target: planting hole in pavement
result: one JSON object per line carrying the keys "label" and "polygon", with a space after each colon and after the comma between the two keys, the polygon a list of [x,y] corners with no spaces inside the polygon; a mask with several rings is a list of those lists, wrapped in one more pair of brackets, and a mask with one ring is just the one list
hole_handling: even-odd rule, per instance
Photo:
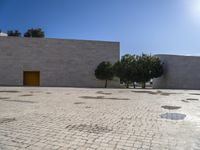
{"label": "planting hole in pavement", "polygon": [[192,101],[198,101],[199,99],[192,98],[189,98],[185,100]]}
{"label": "planting hole in pavement", "polygon": [[161,106],[162,108],[170,110],[180,109],[182,107],[176,106],[172,106],[164,105],[166,106]]}
{"label": "planting hole in pavement", "polygon": [[181,100],[182,102],[189,103],[189,101],[187,100]]}
{"label": "planting hole in pavement", "polygon": [[84,107],[87,109],[92,108],[89,106]]}
{"label": "planting hole in pavement", "polygon": [[161,114],[160,117],[164,119],[177,120],[184,120],[186,116],[185,114],[175,113],[164,113],[166,114]]}
{"label": "planting hole in pavement", "polygon": [[161,93],[161,95],[165,96],[169,96],[171,94],[169,93]]}
{"label": "planting hole in pavement", "polygon": [[113,93],[107,93],[102,91],[98,91],[95,93],[100,94],[107,95],[111,95]]}
{"label": "planting hole in pavement", "polygon": [[14,118],[0,118],[0,124],[4,123],[13,122],[11,121],[16,121],[16,119]]}
{"label": "planting hole in pavement", "polygon": [[21,91],[19,91],[0,91],[0,93],[17,93]]}
{"label": "planting hole in pavement", "polygon": [[105,98],[103,99],[114,100],[131,100],[128,98]]}
{"label": "planting hole in pavement", "polygon": [[66,128],[66,129],[71,130],[75,130],[80,132],[93,133],[98,134],[107,133],[113,130],[107,128],[107,127],[98,126],[97,124],[95,125],[79,124],[81,125],[68,125]]}
{"label": "planting hole in pavement", "polygon": [[138,93],[143,93],[155,95],[159,93],[151,91],[133,91],[131,92]]}
{"label": "planting hole in pavement", "polygon": [[107,98],[103,96],[95,96],[97,97],[89,96],[82,96],[79,98],[90,99],[101,99],[114,100],[131,100],[127,98]]}
{"label": "planting hole in pavement", "polygon": [[2,99],[6,100],[4,99],[9,99],[11,97],[0,97],[0,101]]}
{"label": "planting hole in pavement", "polygon": [[190,93],[190,95],[200,95],[200,93]]}
{"label": "planting hole in pavement", "polygon": [[157,90],[159,91],[152,92],[154,91],[133,91],[131,92],[140,93],[144,93],[154,95],[158,95],[159,94],[165,96],[170,96],[172,94],[182,94],[180,93],[176,93],[164,92]]}
{"label": "planting hole in pavement", "polygon": [[21,96],[25,96],[23,97],[30,96],[34,96],[31,94],[25,94],[23,95],[19,95]]}
{"label": "planting hole in pavement", "polygon": [[82,96],[79,98],[90,99],[103,99],[105,97],[103,96],[95,96],[97,97],[93,96]]}
{"label": "planting hole in pavement", "polygon": [[1,101],[14,102],[29,103],[35,103],[37,102],[31,101],[19,100],[10,100],[2,99]]}
{"label": "planting hole in pavement", "polygon": [[76,102],[73,104],[85,104],[85,102]]}

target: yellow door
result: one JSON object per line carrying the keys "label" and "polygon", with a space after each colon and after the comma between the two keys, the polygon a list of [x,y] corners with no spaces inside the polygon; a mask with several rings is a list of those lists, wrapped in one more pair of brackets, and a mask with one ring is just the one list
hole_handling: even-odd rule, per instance
{"label": "yellow door", "polygon": [[38,71],[24,71],[24,86],[39,86],[40,84],[40,72]]}

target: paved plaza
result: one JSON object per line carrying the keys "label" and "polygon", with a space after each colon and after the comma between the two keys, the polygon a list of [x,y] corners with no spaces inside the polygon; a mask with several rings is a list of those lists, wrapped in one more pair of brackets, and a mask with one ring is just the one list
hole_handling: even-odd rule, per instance
{"label": "paved plaza", "polygon": [[6,87],[0,87],[0,150],[66,150],[96,150],[110,150],[114,149],[119,150],[169,150],[200,150],[200,91],[182,90],[172,90],[114,89],[97,89],[75,88],[60,88]]}

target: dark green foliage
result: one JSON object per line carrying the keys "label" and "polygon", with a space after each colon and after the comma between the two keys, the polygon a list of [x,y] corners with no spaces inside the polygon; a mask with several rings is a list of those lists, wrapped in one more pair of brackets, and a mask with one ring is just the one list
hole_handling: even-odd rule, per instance
{"label": "dark green foliage", "polygon": [[137,64],[137,82],[141,82],[142,83],[142,87],[145,88],[145,83],[149,81],[151,78],[151,60],[149,56],[143,54],[143,55],[138,57]]}
{"label": "dark green foliage", "polygon": [[152,65],[151,69],[152,67],[151,74],[151,78],[156,78],[160,77],[163,73],[163,65],[158,57],[152,57],[152,62],[151,60]]}
{"label": "dark green foliage", "polygon": [[136,81],[136,57],[135,55],[131,55],[127,54],[122,57],[121,61],[119,61],[116,63],[115,63],[113,68],[114,68],[115,75],[120,78],[121,82],[125,83],[127,88],[128,88],[130,83],[132,83]]}
{"label": "dark green foliage", "polygon": [[30,29],[25,33],[24,32],[24,37],[41,37],[41,38],[45,37],[45,35],[41,28],[33,29],[34,28]]}
{"label": "dark green foliage", "polygon": [[9,30],[7,33],[9,37],[10,36],[21,37],[21,33],[17,30],[11,31],[13,30]]}
{"label": "dark green foliage", "polygon": [[105,80],[105,88],[107,88],[107,82],[108,80],[112,80],[114,75],[113,67],[111,63],[109,62],[104,62],[100,63],[95,71],[95,75],[97,79],[104,80]]}
{"label": "dark green foliage", "polygon": [[136,73],[137,78],[137,82],[143,83],[142,84],[142,88],[145,88],[145,83],[149,81],[154,78],[160,77],[163,73],[163,68],[159,58],[149,55],[143,54],[140,56],[138,56],[137,63],[137,69]]}
{"label": "dark green foliage", "polygon": [[142,54],[141,56],[132,55],[126,54],[128,55],[124,55],[121,60],[114,64],[114,67],[113,67],[115,75],[120,78],[121,82],[125,83],[127,88],[128,88],[130,83],[132,83],[137,82],[142,83],[142,87],[145,88],[145,83],[149,81],[150,81],[150,79],[156,78],[161,76],[163,72],[162,63],[161,65],[160,59],[154,56]]}

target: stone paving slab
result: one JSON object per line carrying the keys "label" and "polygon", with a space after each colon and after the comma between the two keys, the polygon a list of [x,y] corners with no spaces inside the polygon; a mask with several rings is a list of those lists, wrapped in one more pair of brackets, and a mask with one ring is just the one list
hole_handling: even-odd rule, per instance
{"label": "stone paving slab", "polygon": [[121,150],[188,150],[192,149],[196,150],[200,150],[200,91],[182,90],[171,90],[113,89],[97,89],[75,88],[55,88],[11,87],[0,87],[0,150],[69,150],[114,150],[112,149]]}

